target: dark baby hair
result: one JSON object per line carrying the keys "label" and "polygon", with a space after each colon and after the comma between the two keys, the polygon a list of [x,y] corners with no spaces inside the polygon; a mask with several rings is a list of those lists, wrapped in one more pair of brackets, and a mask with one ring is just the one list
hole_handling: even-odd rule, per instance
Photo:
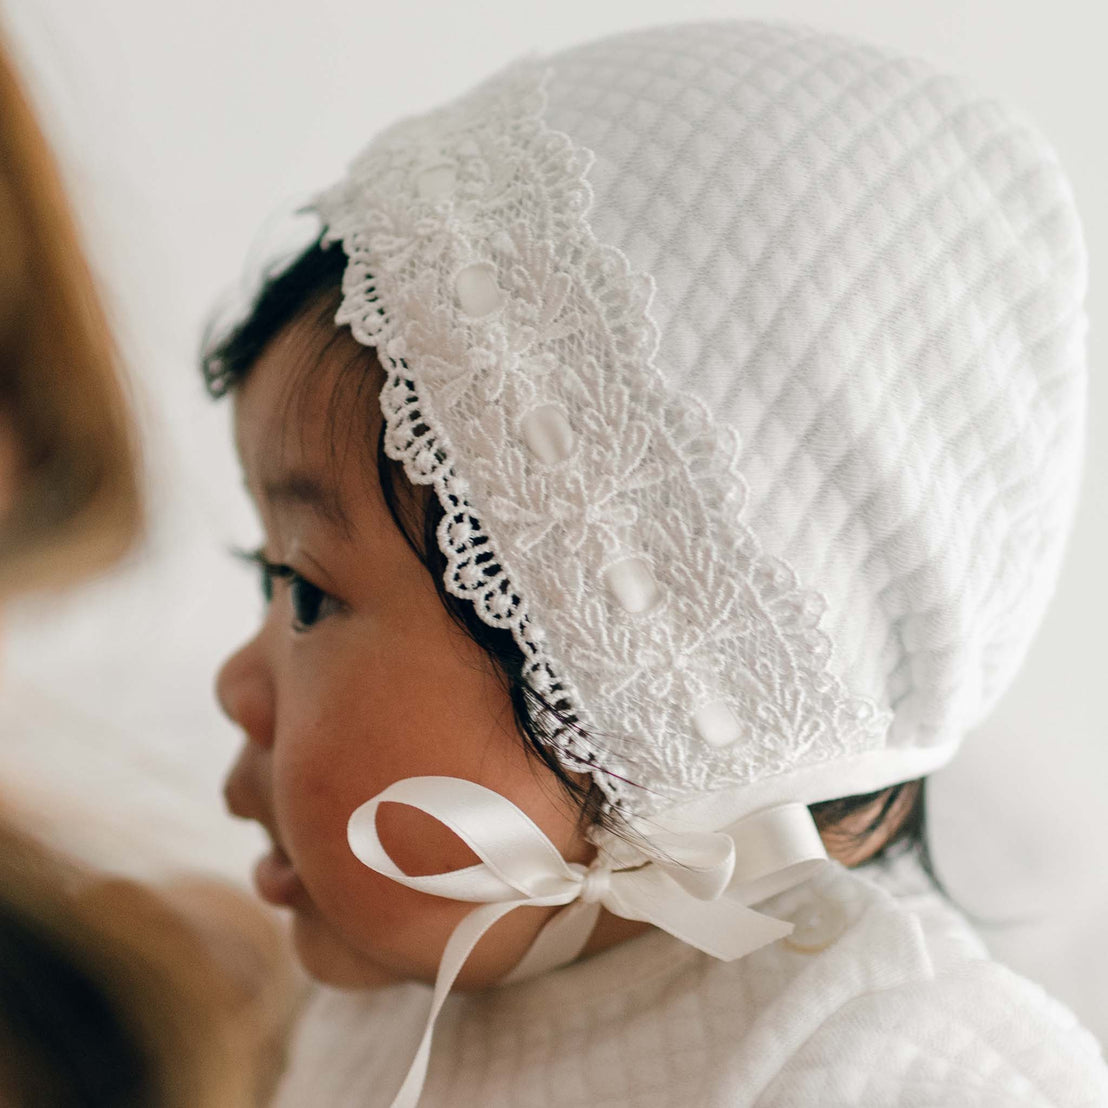
{"label": "dark baby hair", "polygon": [[[585,785],[558,762],[552,739],[567,728],[580,729],[566,702],[550,701],[536,693],[523,678],[525,658],[510,631],[489,626],[481,620],[472,604],[447,592],[444,582],[446,560],[436,541],[436,530],[444,512],[436,494],[427,495],[421,514],[405,510],[409,503],[400,490],[411,490],[400,465],[385,455],[383,425],[376,446],[376,471],[384,499],[398,528],[428,571],[443,605],[457,624],[485,650],[505,684],[511,700],[517,727],[529,751],[550,769],[578,809],[583,827],[599,822],[617,830],[618,822],[604,812],[603,793],[593,781]],[[206,385],[212,397],[224,397],[245,379],[266,347],[283,329],[304,316],[315,316],[321,328],[337,329],[332,321],[341,299],[341,285],[346,259],[340,246],[325,248],[318,240],[291,261],[269,271],[245,316],[228,329],[208,335],[200,361]],[[869,793],[817,803],[809,807],[817,826],[827,842],[867,860],[886,854],[891,848],[915,850],[926,872],[935,880],[925,833],[925,780],[919,779]],[[363,358],[344,370],[364,378],[376,357],[368,347]],[[354,394],[376,405],[376,399],[354,382]],[[879,850],[866,851],[870,842],[882,842]]]}

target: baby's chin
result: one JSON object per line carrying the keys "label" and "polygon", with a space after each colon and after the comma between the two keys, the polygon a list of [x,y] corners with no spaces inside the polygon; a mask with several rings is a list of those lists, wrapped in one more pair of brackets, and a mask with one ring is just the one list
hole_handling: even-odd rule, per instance
{"label": "baby's chin", "polygon": [[[378,989],[406,982],[435,983],[436,965],[416,967],[399,961],[398,965],[390,965],[386,954],[374,957],[355,946],[321,914],[312,902],[298,904],[293,911],[291,938],[301,967],[313,980],[330,987],[349,990]],[[494,966],[485,965],[478,953],[463,968],[455,984],[455,992],[478,992],[496,984],[511,965],[501,965],[498,957]]]}
{"label": "baby's chin", "polygon": [[342,989],[379,989],[399,983],[407,979],[404,975],[388,969],[352,946],[312,908],[294,910],[291,932],[294,948],[302,967],[308,975],[321,984]]}

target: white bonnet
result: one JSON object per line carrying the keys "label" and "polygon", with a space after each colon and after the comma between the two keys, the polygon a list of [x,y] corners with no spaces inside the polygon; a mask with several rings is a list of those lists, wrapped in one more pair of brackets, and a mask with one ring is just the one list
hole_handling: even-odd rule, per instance
{"label": "white bonnet", "polygon": [[471,598],[486,621],[511,628],[528,659],[531,685],[577,718],[558,738],[565,765],[591,771],[615,809],[631,817],[724,804],[731,819],[776,801],[817,802],[915,778],[945,763],[1015,676],[1052,592],[1075,503],[1083,444],[1085,256],[1070,191],[1053,152],[1027,120],[921,62],[811,29],[755,21],[650,28],[516,64],[448,106],[390,127],[314,205],[349,255],[340,320],[377,351],[390,380],[382,396],[390,449],[413,481],[434,484],[447,512],[441,534],[451,592]]}

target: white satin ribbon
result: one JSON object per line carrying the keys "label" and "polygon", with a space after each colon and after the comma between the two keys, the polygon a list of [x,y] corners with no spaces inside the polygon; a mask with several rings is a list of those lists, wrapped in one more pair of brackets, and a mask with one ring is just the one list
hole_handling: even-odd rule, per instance
{"label": "white satin ribbon", "polygon": [[[369,868],[419,892],[480,904],[456,926],[442,954],[423,1037],[392,1108],[415,1108],[426,1076],[434,1024],[450,989],[476,943],[497,920],[521,906],[568,906],[546,924],[525,956],[505,981],[517,981],[574,960],[586,943],[602,908],[622,918],[650,923],[718,959],[734,960],[789,934],[794,926],[747,907],[806,879],[828,857],[806,806],[796,803],[783,804],[750,815],[721,830],[640,830],[634,845],[607,833],[600,835],[597,858],[590,866],[566,862],[551,842],[526,814],[500,794],[465,779],[432,776],[401,779],[355,810],[348,823],[348,842],[355,856]],[[388,801],[418,808],[447,826],[483,860],[478,865],[440,874],[410,877],[397,867],[379,840],[376,827],[377,808]]]}

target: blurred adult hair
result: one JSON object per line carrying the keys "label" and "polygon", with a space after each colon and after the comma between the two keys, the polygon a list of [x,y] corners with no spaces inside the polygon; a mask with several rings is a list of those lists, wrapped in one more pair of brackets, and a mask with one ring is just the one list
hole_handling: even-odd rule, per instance
{"label": "blurred adult hair", "polygon": [[[7,1108],[243,1108],[264,1102],[278,1069],[279,1034],[290,983],[278,931],[245,894],[201,879],[161,890],[94,872],[42,846],[13,820],[11,802],[0,810],[0,1104]],[[113,343],[52,158],[4,45],[0,41],[0,600],[26,589],[65,584],[112,564],[140,533],[142,516],[136,439]]]}
{"label": "blurred adult hair", "polygon": [[[272,1025],[271,996],[248,990],[214,958],[207,934],[162,893],[127,879],[101,879],[64,860],[12,826],[0,821],[0,1103],[6,1108],[240,1108],[263,1103],[279,1060],[269,1055],[260,1030]],[[250,951],[260,965],[266,958],[264,942]]]}
{"label": "blurred adult hair", "polygon": [[129,415],[117,354],[62,188],[59,173],[4,46],[0,42],[0,466],[4,471],[0,496],[0,592],[65,582],[112,563],[138,535],[141,518],[137,441]]}

